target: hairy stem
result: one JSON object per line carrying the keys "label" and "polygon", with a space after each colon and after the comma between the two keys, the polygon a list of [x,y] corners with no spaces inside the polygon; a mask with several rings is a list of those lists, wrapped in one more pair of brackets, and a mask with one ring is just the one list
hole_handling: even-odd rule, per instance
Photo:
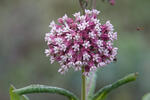
{"label": "hairy stem", "polygon": [[85,71],[84,67],[82,67],[82,85],[81,96],[81,100],[86,100],[86,76],[83,74]]}

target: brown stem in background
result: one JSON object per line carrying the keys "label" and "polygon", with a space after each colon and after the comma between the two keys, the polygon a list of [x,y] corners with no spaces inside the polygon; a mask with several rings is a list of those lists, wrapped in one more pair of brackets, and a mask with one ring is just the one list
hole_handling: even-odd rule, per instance
{"label": "brown stem in background", "polygon": [[84,14],[84,10],[85,10],[88,4],[88,0],[79,0],[80,5],[83,11],[83,15]]}
{"label": "brown stem in background", "polygon": [[92,9],[95,9],[96,7],[96,0],[92,0]]}

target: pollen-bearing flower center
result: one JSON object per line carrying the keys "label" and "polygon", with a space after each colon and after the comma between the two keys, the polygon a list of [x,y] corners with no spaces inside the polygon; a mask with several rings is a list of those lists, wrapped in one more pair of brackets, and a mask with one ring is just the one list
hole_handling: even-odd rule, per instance
{"label": "pollen-bearing flower center", "polygon": [[85,10],[85,15],[81,15],[80,12],[73,14],[74,18],[70,18],[66,15],[65,15],[61,18],[58,19],[58,25],[57,23],[56,25],[54,21],[51,22],[49,26],[51,29],[49,33],[46,33],[45,38],[46,43],[47,41],[48,49],[45,50],[46,56],[50,56],[50,60],[52,64],[55,60],[59,62],[61,66],[58,72],[62,73],[62,74],[66,72],[71,67],[75,69],[76,70],[81,70],[82,67],[86,68],[85,69],[84,75],[88,75],[90,71],[94,71],[99,67],[105,66],[116,59],[117,51],[118,48],[114,47],[113,48],[113,43],[117,38],[117,32],[113,32],[114,30],[113,25],[108,20],[105,24],[101,24],[99,19],[97,19],[97,15],[98,16],[100,12],[95,9],[91,10]]}

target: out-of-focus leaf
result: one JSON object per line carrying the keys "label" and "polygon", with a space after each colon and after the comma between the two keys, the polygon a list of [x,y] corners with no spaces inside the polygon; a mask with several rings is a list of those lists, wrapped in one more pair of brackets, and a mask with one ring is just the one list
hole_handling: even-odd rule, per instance
{"label": "out-of-focus leaf", "polygon": [[143,100],[150,100],[150,93],[149,93],[145,95],[144,95],[142,99]]}
{"label": "out-of-focus leaf", "polygon": [[10,96],[10,100],[29,100],[29,98],[27,96],[23,95],[19,95],[12,91],[15,90],[15,87],[11,85],[10,88],[9,92]]}
{"label": "out-of-focus leaf", "polygon": [[96,72],[91,72],[89,76],[88,78],[87,76],[87,89],[86,93],[87,91],[88,100],[92,100],[91,99],[95,91],[96,80],[97,76]]}

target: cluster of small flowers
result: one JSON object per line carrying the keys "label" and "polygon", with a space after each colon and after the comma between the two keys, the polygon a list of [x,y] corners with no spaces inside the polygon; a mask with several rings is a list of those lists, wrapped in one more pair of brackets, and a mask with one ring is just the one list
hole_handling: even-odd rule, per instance
{"label": "cluster of small flowers", "polygon": [[99,19],[97,19],[97,15],[98,16],[100,12],[95,9],[92,10],[85,10],[85,15],[81,15],[80,12],[74,14],[72,15],[76,18],[70,18],[66,15],[62,16],[64,17],[58,19],[58,21],[59,25],[54,23],[56,22],[52,21],[49,26],[51,29],[49,33],[46,33],[45,37],[45,41],[46,41],[49,48],[45,50],[46,56],[50,56],[50,60],[52,64],[55,60],[59,62],[61,66],[59,70],[57,71],[63,74],[68,70],[68,69],[72,67],[76,70],[81,70],[82,67],[86,68],[84,74],[88,76],[88,75],[90,71],[94,71],[99,67],[106,66],[104,65],[108,64],[113,61],[116,57],[117,52],[117,48],[113,47],[113,43],[117,38],[117,32],[113,32],[113,27],[109,20],[105,24],[101,24]]}

